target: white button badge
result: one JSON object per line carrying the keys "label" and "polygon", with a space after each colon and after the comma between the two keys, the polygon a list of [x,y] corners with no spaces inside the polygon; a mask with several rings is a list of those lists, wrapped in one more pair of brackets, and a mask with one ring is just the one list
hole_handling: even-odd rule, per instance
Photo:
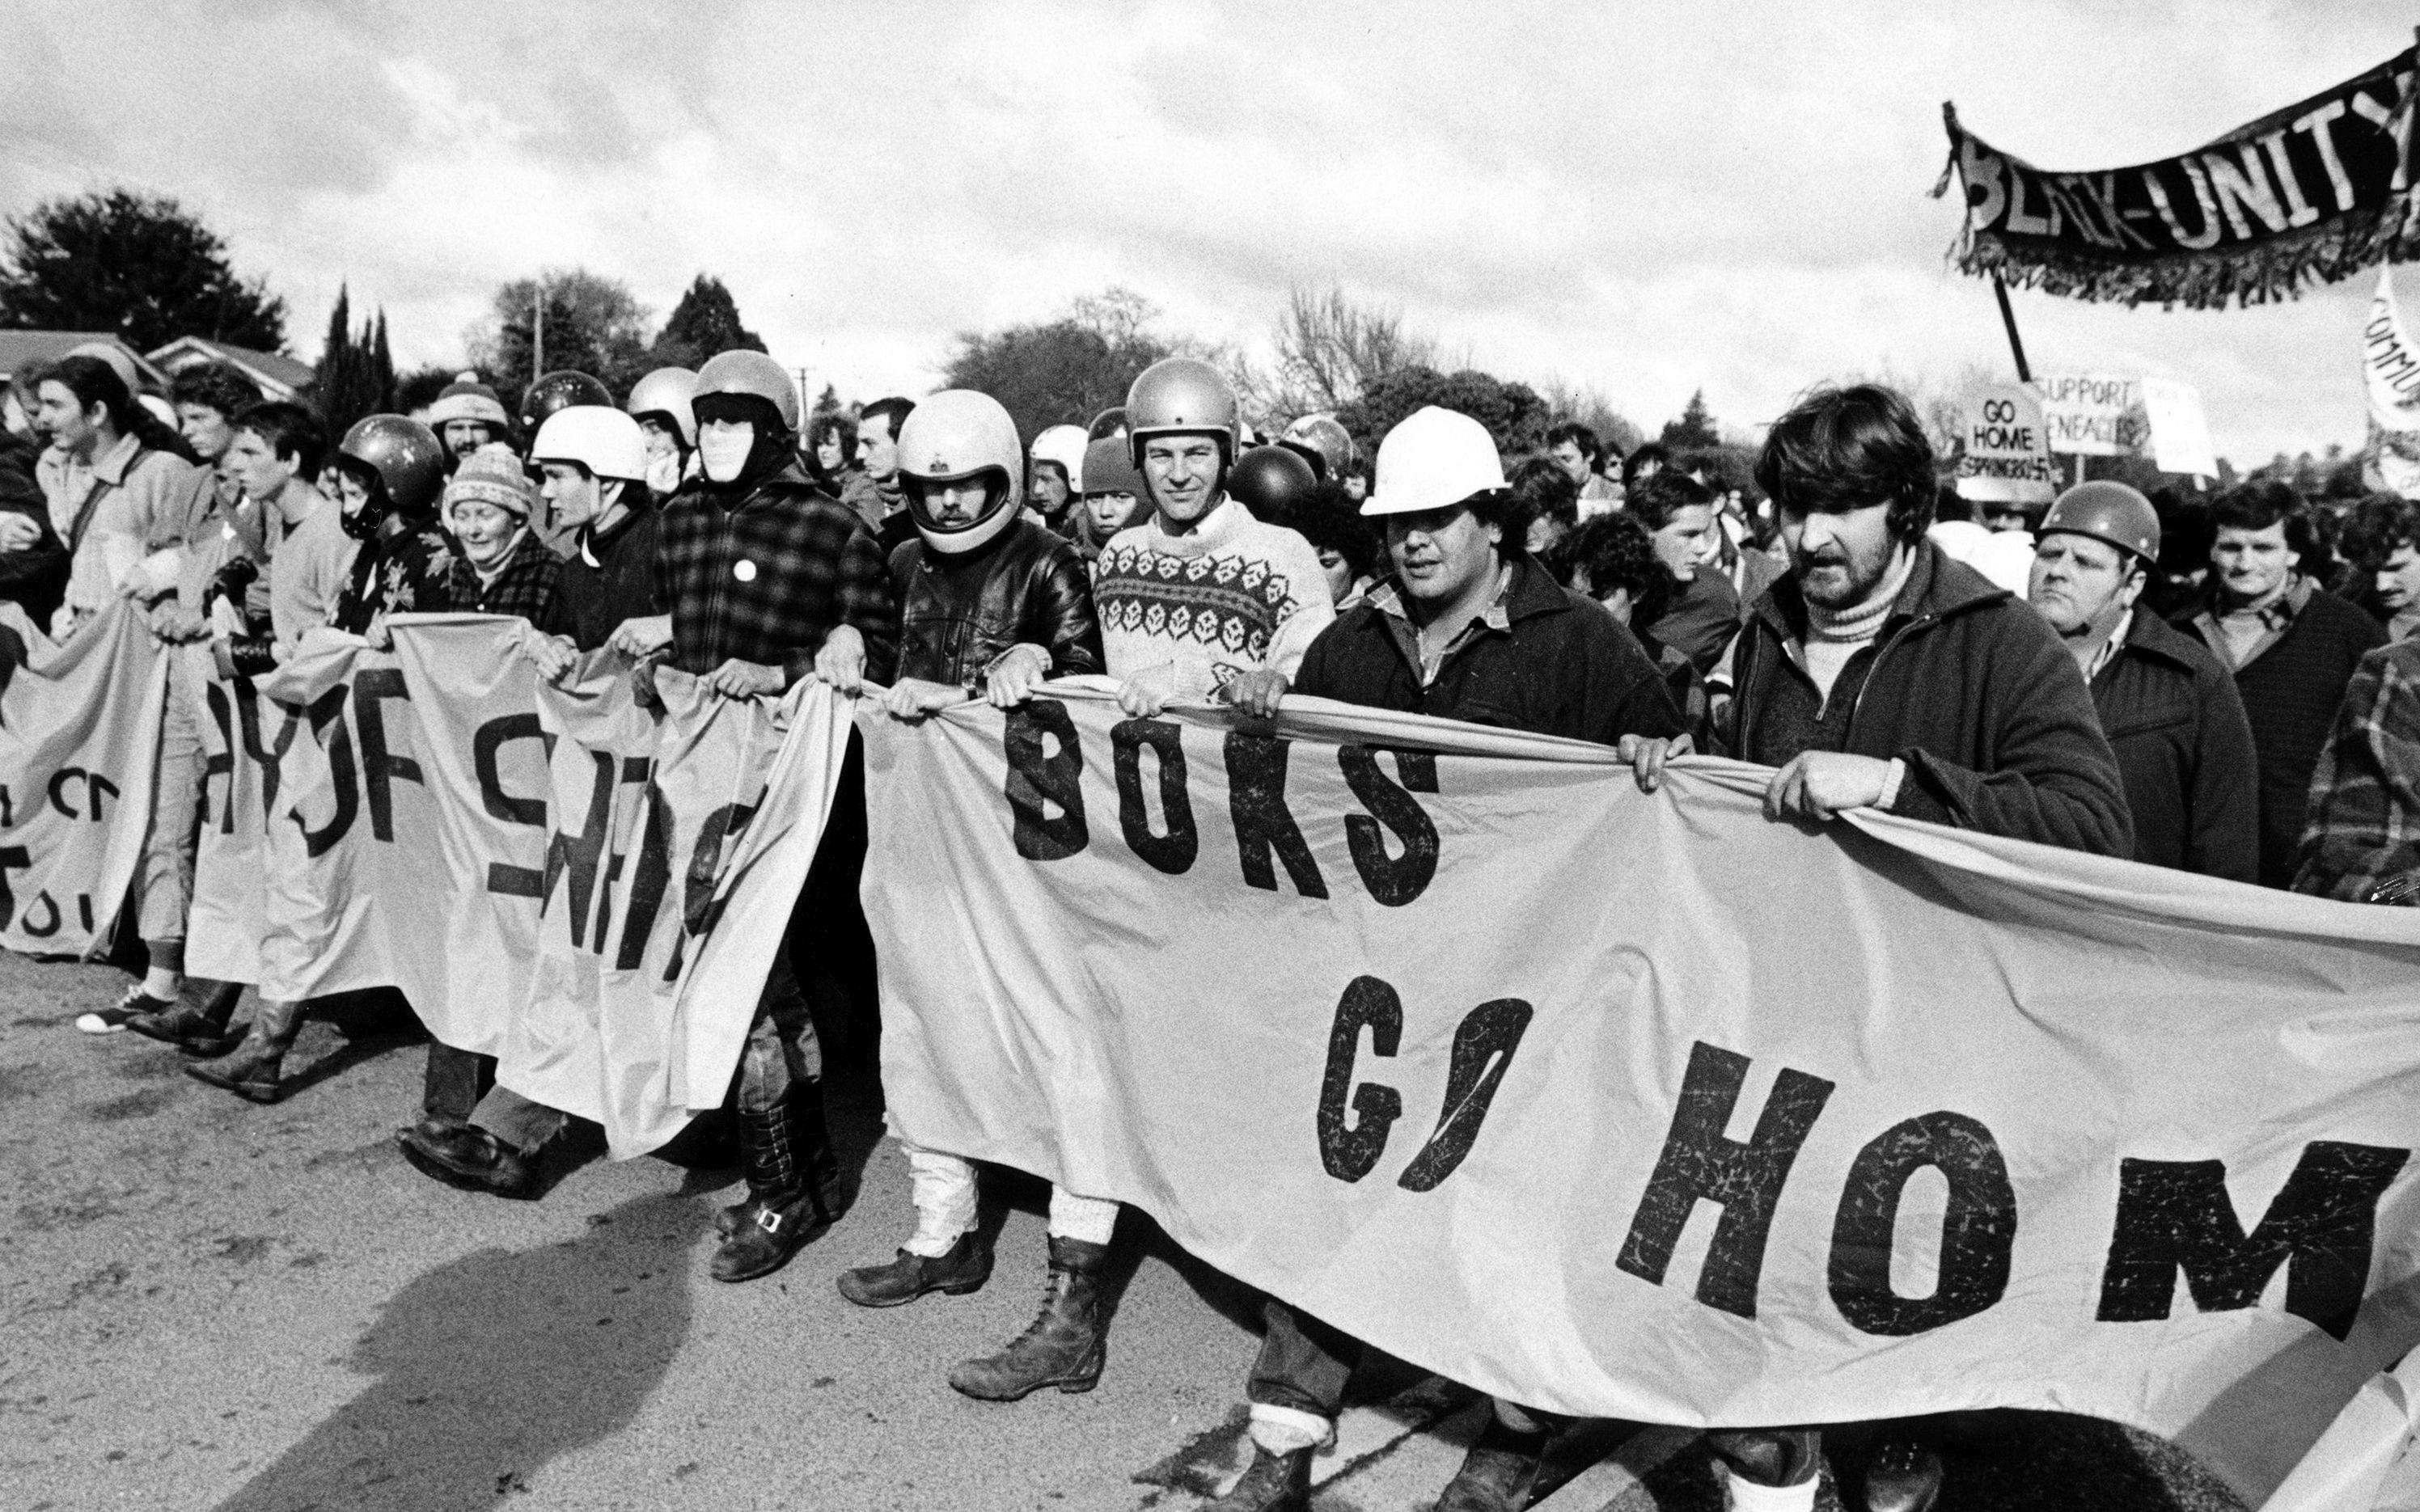
{"label": "white button badge", "polygon": [[736,562],[733,567],[734,578],[742,582],[752,582],[757,575],[757,568],[752,561],[742,559]]}

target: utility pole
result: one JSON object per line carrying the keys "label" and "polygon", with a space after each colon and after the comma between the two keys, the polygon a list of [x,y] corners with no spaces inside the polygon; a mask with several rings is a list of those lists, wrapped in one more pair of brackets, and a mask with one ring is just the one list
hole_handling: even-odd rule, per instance
{"label": "utility pole", "polygon": [[544,373],[543,353],[544,287],[542,279],[536,283],[533,300],[533,368],[531,380],[534,384]]}

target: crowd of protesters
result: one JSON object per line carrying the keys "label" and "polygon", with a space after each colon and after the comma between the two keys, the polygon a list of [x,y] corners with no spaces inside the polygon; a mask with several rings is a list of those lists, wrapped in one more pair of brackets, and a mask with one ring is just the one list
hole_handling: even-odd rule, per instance
{"label": "crowd of protesters", "polygon": [[[2420,505],[2390,495],[2314,502],[2273,482],[2153,498],[2107,481],[1972,519],[1904,396],[1873,384],[1813,390],[1770,427],[1747,488],[1651,444],[1621,456],[1582,424],[1558,425],[1536,455],[1508,459],[1478,420],[1434,407],[1402,420],[1367,456],[1332,416],[1310,415],[1262,440],[1215,368],[1178,357],[1144,372],[1121,408],[1024,441],[1001,403],[966,390],[805,415],[788,375],[757,352],[648,374],[619,404],[594,378],[547,375],[514,412],[468,374],[418,416],[375,415],[333,437],[306,407],[263,399],[232,369],[199,366],[159,396],[106,345],[11,386],[0,446],[0,596],[57,640],[129,598],[163,643],[208,645],[173,677],[258,676],[330,627],[384,643],[391,614],[461,609],[525,618],[537,674],[559,679],[583,652],[620,652],[643,688],[667,665],[731,698],[777,697],[805,677],[878,695],[903,719],[975,698],[1013,706],[1055,675],[1107,673],[1130,717],[1207,700],[1264,718],[1299,694],[1606,744],[1651,792],[1674,756],[1711,751],[1771,766],[1766,813],[1800,823],[1858,808],[2353,903],[2409,903],[2420,886]],[[825,1122],[817,995],[873,1005],[872,944],[853,899],[866,838],[855,756],[790,935],[768,974],[728,1102],[748,1196],[720,1214],[712,1274],[734,1283],[769,1274],[840,1218],[848,1196]],[[194,1077],[257,1102],[274,1102],[308,1003],[264,1001],[236,1026],[240,987],[185,980],[184,949],[205,762],[192,690],[171,686],[148,836],[131,901],[147,972],[85,1030],[131,1029],[181,1047]],[[1023,1335],[950,1372],[956,1389],[985,1400],[1091,1388],[1107,1358],[1101,1288],[1120,1210],[1104,1196],[1051,1193],[1045,1304]],[[1253,1462],[1215,1505],[1227,1512],[1307,1506],[1311,1454],[1328,1439],[1360,1346],[1273,1298],[1248,1388]],[[497,1086],[487,1058],[432,1044],[419,1116],[397,1141],[415,1168],[466,1190],[526,1198],[566,1116]],[[1854,1505],[1892,1512],[1931,1504],[1941,1461],[1925,1430],[1887,1424],[1715,1434],[1735,1506],[1808,1508],[1827,1452]],[[847,1301],[875,1309],[982,1288],[993,1268],[970,1161],[910,1145],[912,1227],[893,1260],[842,1276]],[[1436,1505],[1455,1512],[1524,1506],[1557,1418],[1504,1401]]]}

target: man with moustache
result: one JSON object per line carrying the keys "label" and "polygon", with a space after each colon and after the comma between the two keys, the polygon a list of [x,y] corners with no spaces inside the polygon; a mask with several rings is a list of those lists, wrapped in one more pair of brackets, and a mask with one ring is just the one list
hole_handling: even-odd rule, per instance
{"label": "man with moustache", "polygon": [[2252,735],[2230,675],[2207,648],[2135,605],[2161,550],[2161,523],[2149,499],[2123,484],[2093,480],[2060,494],[2040,522],[2027,600],[2067,646],[2086,678],[2119,766],[2133,824],[2135,860],[2247,882],[2254,880],[2258,867],[2258,787]]}
{"label": "man with moustache", "polygon": [[[1764,810],[1775,821],[1825,821],[1857,807],[2102,855],[2130,856],[2133,840],[2120,774],[2075,659],[2039,615],[1925,540],[1935,491],[1933,454],[1912,405],[1893,389],[1866,384],[1809,392],[1771,427],[1757,466],[1756,480],[1776,505],[1791,569],[1761,596],[1734,645],[1735,698],[1715,732],[1721,752],[1776,768],[1765,793]],[[1823,1448],[1818,1428],[1723,1429],[1709,1436],[1728,1472],[1730,1504],[1753,1512],[1807,1512],[1813,1507]],[[1900,1426],[1880,1425],[1883,1444],[1860,1475],[1840,1476],[1871,1512],[1920,1512],[1939,1496],[1940,1456]],[[1621,745],[1645,792],[1659,787],[1664,762],[1690,742],[1625,737]]]}

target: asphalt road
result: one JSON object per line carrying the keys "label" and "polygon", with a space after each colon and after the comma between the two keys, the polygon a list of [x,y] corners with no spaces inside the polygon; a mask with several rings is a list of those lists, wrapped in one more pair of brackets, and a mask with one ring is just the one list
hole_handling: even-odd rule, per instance
{"label": "asphalt road", "polygon": [[[850,1307],[832,1289],[841,1270],[887,1258],[909,1225],[905,1161],[879,1134],[878,1094],[864,1068],[834,1075],[845,1156],[863,1163],[862,1190],[849,1218],[772,1278],[735,1288],[706,1277],[712,1206],[736,1199],[737,1174],[650,1159],[611,1164],[594,1138],[562,1149],[544,1201],[516,1204],[456,1192],[419,1176],[394,1152],[390,1134],[416,1110],[425,1041],[409,1023],[362,1004],[305,1029],[287,1101],[259,1108],[185,1078],[175,1052],[132,1035],[83,1036],[73,1017],[113,1000],[127,980],[111,969],[0,958],[0,1166],[9,1221],[0,1227],[0,1509],[217,1508],[224,1512],[438,1512],[479,1508],[1102,1509],[1193,1508],[1243,1462],[1241,1386],[1258,1339],[1256,1299],[1185,1257],[1137,1212],[1120,1231],[1129,1259],[1100,1389],[995,1406],[960,1397],[943,1380],[951,1363],[1005,1341],[1030,1319],[1043,1281],[1042,1187],[1011,1178],[995,1182],[1000,1265],[984,1291],[879,1313]],[[2237,1505],[2182,1455],[2155,1440],[2087,1420],[2043,1418],[1993,1455],[1953,1458],[1947,1508],[2230,1508]],[[1466,1392],[1385,1361],[1364,1370],[1335,1450],[1322,1460],[1319,1512],[1420,1512],[1450,1475],[1485,1410]],[[1686,1432],[1595,1426],[1567,1443],[1554,1512],[1714,1512],[1722,1502],[1702,1447]]]}

